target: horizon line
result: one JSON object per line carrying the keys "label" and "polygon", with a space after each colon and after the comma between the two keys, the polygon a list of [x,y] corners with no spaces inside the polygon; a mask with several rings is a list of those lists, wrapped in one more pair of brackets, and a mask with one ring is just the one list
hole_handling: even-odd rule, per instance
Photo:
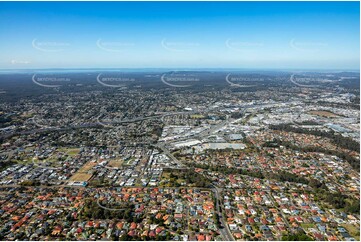
{"label": "horizon line", "polygon": [[339,68],[341,69],[333,68],[274,68],[270,67],[270,68],[222,68],[207,67],[197,68],[190,68],[182,67],[178,68],[160,67],[150,67],[142,68],[144,67],[128,68],[115,68],[111,67],[109,68],[93,67],[89,68],[85,67],[83,68],[22,68],[18,69],[0,68],[0,72],[23,72],[46,71],[85,71],[108,70],[112,70],[135,71],[155,71],[159,70],[180,71],[225,71],[229,70],[236,71],[250,71],[248,70],[257,71],[319,71],[324,72],[322,71],[341,72],[360,72],[360,69],[348,68]]}

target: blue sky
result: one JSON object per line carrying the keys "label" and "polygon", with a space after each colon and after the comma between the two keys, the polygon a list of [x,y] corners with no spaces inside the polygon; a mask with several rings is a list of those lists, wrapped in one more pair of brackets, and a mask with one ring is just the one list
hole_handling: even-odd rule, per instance
{"label": "blue sky", "polygon": [[0,2],[0,69],[62,68],[251,68],[300,69],[359,69],[360,57],[360,29],[359,2],[100,2]]}

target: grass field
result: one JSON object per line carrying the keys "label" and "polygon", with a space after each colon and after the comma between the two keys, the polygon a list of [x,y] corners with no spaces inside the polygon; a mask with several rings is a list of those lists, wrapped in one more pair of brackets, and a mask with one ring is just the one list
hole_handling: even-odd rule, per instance
{"label": "grass field", "polygon": [[68,158],[74,157],[79,154],[80,150],[79,148],[72,148],[62,147],[58,148],[51,153],[47,158],[40,159],[36,156],[32,156],[26,155],[33,152],[34,148],[33,146],[25,148],[25,149],[26,154],[21,155],[19,159],[13,161],[19,164],[23,164],[25,165],[30,163],[34,163],[35,165],[44,166],[58,167],[59,165],[59,155],[64,156],[64,155],[69,157]]}
{"label": "grass field", "polygon": [[352,236],[357,240],[355,241],[360,241],[360,231],[359,227],[357,227],[351,224],[341,224],[341,226],[345,228],[349,233]]}
{"label": "grass field", "polygon": [[120,168],[124,162],[123,160],[119,159],[116,159],[109,161],[108,166],[116,168]]}
{"label": "grass field", "polygon": [[206,117],[203,115],[197,114],[199,115],[196,114],[194,115],[189,116],[193,119],[202,119]]}
{"label": "grass field", "polygon": [[88,181],[92,176],[92,174],[82,173],[78,173],[78,172],[72,176],[69,180],[70,181]]}
{"label": "grass field", "polygon": [[87,162],[84,166],[79,169],[69,180],[70,181],[87,181],[92,177],[92,173],[89,173],[89,171],[97,164],[94,162]]}
{"label": "grass field", "polygon": [[129,165],[128,166],[133,164],[133,163],[135,160],[135,158],[133,157],[131,158],[127,161],[125,161],[121,164],[125,165]]}
{"label": "grass field", "polygon": [[[187,181],[181,177],[177,178],[179,179],[171,178],[170,177],[171,172],[163,172],[160,179],[163,184],[163,186],[169,187],[170,186],[179,186],[183,184],[183,183]],[[165,182],[165,180],[170,180],[169,182]]]}
{"label": "grass field", "polygon": [[327,111],[310,111],[310,114],[317,115],[323,117],[330,118],[334,118],[339,117],[339,116],[331,112]]}
{"label": "grass field", "polygon": [[58,148],[57,150],[58,152],[62,152],[68,154],[70,156],[74,156],[78,154],[79,154],[80,150],[79,148],[71,148],[61,147],[63,148]]}
{"label": "grass field", "polygon": [[310,223],[303,223],[302,222],[301,227],[305,229],[313,228],[316,226],[314,224]]}

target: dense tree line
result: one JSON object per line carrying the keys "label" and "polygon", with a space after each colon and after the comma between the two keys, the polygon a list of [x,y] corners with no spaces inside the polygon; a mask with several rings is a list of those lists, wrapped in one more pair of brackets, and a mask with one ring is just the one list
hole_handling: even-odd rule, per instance
{"label": "dense tree line", "polygon": [[359,214],[360,212],[360,201],[349,197],[340,193],[330,193],[324,196],[324,201],[330,204],[337,209],[344,209],[344,211],[350,213]]}
{"label": "dense tree line", "polygon": [[262,179],[266,177],[262,174],[262,172],[253,171],[244,169],[232,168],[224,166],[213,166],[205,164],[204,165],[200,164],[192,164],[192,166],[215,172],[219,172],[225,174],[225,175],[236,174],[246,175]]}
{"label": "dense tree line", "polygon": [[209,187],[211,186],[211,182],[205,177],[195,172],[194,169],[188,169],[179,171],[178,169],[175,173],[175,171],[170,169],[171,173],[170,174],[170,179],[172,182],[173,180],[172,185],[176,186],[180,186],[181,185],[173,181],[175,181],[179,179],[184,179],[187,184],[193,184],[193,186],[198,187]]}
{"label": "dense tree line", "polygon": [[233,112],[235,113],[231,113],[231,118],[236,119],[242,118],[244,116],[242,112]]}
{"label": "dense tree line", "polygon": [[324,183],[312,178],[308,179],[286,171],[280,171],[276,173],[270,172],[261,172],[251,171],[243,169],[232,168],[223,166],[215,166],[196,164],[192,164],[193,166],[204,169],[217,172],[223,173],[224,175],[237,174],[245,175],[262,179],[265,178],[272,179],[283,182],[287,182],[300,183],[305,184],[313,188],[316,195],[318,199],[329,204],[337,209],[342,209],[346,212],[350,213],[359,214],[360,212],[360,203],[357,199],[344,195],[340,193],[333,193],[329,191],[327,187]]}
{"label": "dense tree line", "polygon": [[329,204],[333,207],[337,209],[342,209],[343,211],[347,213],[358,214],[360,213],[360,201],[354,197],[350,197],[339,192],[335,193],[322,189],[315,189],[315,193],[317,194],[317,199]]}
{"label": "dense tree line", "polygon": [[0,164],[0,172],[15,164],[16,164],[16,162],[9,160],[7,161],[1,161]]}
{"label": "dense tree line", "polygon": [[115,210],[113,211],[101,208],[97,203],[97,201],[93,200],[86,200],[84,207],[81,213],[81,217],[85,219],[124,219],[128,222],[138,222],[142,220],[143,219],[138,216],[134,216],[133,209],[134,211],[134,205],[132,204],[124,204],[125,210]]}
{"label": "dense tree line", "polygon": [[360,152],[360,144],[352,139],[347,137],[343,137],[342,135],[338,134],[337,134],[333,131],[327,131],[313,130],[301,128],[296,127],[291,124],[280,124],[278,125],[270,125],[269,127],[274,130],[282,130],[282,131],[298,133],[304,134],[308,134],[331,139],[334,144],[342,148],[358,152]]}
{"label": "dense tree line", "polygon": [[342,209],[346,212],[356,214],[360,214],[360,201],[352,197],[347,196],[340,193],[336,193],[330,192],[325,184],[315,179],[307,179],[285,171],[281,171],[278,173],[267,173],[270,178],[285,182],[286,181],[290,182],[294,182],[306,184],[313,188],[314,188],[314,192],[317,196],[317,198],[329,204],[333,207],[337,209]]}
{"label": "dense tree line", "polygon": [[350,164],[353,169],[359,172],[360,170],[360,160],[352,156],[347,153],[335,150],[332,150],[324,149],[320,147],[314,147],[310,146],[312,147],[304,147],[300,148],[301,151],[308,152],[318,152],[330,155],[333,155],[338,157],[346,161]]}
{"label": "dense tree line", "polygon": [[126,233],[125,233],[121,236],[118,239],[116,236],[112,236],[112,240],[115,241],[170,241],[172,236],[171,235],[168,230],[165,234],[166,235],[157,235],[153,238],[147,237],[140,237],[136,235],[134,236],[130,236]]}
{"label": "dense tree line", "polygon": [[295,234],[290,234],[282,236],[282,241],[312,241],[314,240],[303,232],[299,232]]}
{"label": "dense tree line", "polygon": [[317,152],[336,156],[348,162],[354,170],[359,171],[360,171],[360,163],[359,159],[356,158],[347,153],[335,150],[330,150],[319,147],[312,146],[302,147],[297,146],[292,143],[288,141],[282,141],[279,139],[275,139],[272,141],[268,141],[263,144],[264,147],[278,147],[282,145],[283,146],[289,149],[298,150],[304,152]]}
{"label": "dense tree line", "polygon": [[280,171],[276,173],[272,172],[265,172],[250,170],[235,168],[228,167],[224,166],[215,166],[205,165],[195,164],[196,167],[216,172],[219,172],[226,175],[235,174],[245,175],[253,177],[262,179],[267,178],[272,179],[283,182],[287,182],[300,183],[308,185],[313,188],[316,188],[327,189],[327,188],[324,183],[322,183],[315,179],[307,179],[286,171]]}
{"label": "dense tree line", "polygon": [[[288,141],[282,141],[279,139],[273,139],[272,141],[268,141],[263,144],[263,147],[278,147],[281,145],[289,149],[298,150],[305,152],[317,152],[326,154],[330,155],[334,155],[348,162],[354,170],[359,171],[360,171],[360,160],[347,153],[341,151],[333,150],[329,150],[321,147],[311,146],[301,147],[294,144]],[[352,146],[356,143],[359,145],[357,142],[352,140],[354,142]],[[344,139],[345,137],[340,136]],[[351,140],[352,139],[346,138],[347,139]]]}
{"label": "dense tree line", "polygon": [[300,183],[308,185],[313,188],[318,188],[327,189],[327,188],[324,183],[322,183],[319,181],[315,179],[307,179],[305,178],[292,173],[290,173],[286,171],[280,171],[276,173],[267,173],[267,177],[269,178],[283,182],[287,182]]}
{"label": "dense tree line", "polygon": [[326,106],[336,108],[342,108],[344,109],[349,108],[357,110],[361,109],[360,108],[360,100],[358,97],[351,100],[351,103],[344,104],[342,103],[335,103],[323,101],[316,102],[322,106]]}
{"label": "dense tree line", "polygon": [[318,125],[320,124],[312,120],[304,120],[306,121],[298,122],[296,121],[295,123],[299,125]]}
{"label": "dense tree line", "polygon": [[39,180],[26,180],[22,182],[19,184],[22,186],[39,186],[41,185]]}
{"label": "dense tree line", "polygon": [[4,128],[8,126],[9,126],[9,123],[13,120],[9,117],[5,117],[4,115],[0,115],[0,128]]}

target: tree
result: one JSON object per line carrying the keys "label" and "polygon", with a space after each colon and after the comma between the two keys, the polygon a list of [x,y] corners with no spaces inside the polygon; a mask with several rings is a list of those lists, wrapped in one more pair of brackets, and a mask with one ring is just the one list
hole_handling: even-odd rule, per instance
{"label": "tree", "polygon": [[282,236],[282,241],[313,241],[313,239],[305,234],[304,232],[300,232],[296,234],[291,234]]}

